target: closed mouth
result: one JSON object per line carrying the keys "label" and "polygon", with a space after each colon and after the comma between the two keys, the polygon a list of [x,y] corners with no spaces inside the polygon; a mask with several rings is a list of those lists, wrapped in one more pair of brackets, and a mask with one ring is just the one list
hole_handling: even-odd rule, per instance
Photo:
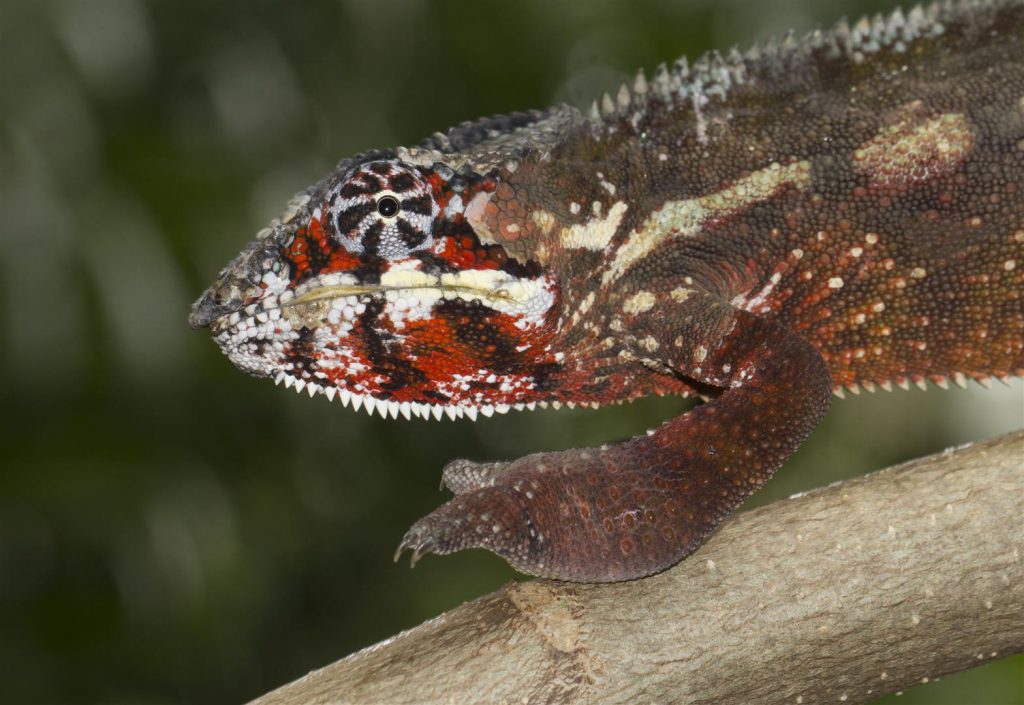
{"label": "closed mouth", "polygon": [[336,283],[330,282],[329,275],[306,290],[291,297],[281,295],[281,307],[295,306],[321,300],[342,298],[353,296],[386,294],[390,292],[402,293],[411,292],[427,297],[435,297],[473,299],[489,302],[512,304],[529,299],[535,287],[530,280],[518,280],[505,273],[494,270],[473,270],[455,273],[429,274],[417,271],[401,270],[382,274],[380,284]]}

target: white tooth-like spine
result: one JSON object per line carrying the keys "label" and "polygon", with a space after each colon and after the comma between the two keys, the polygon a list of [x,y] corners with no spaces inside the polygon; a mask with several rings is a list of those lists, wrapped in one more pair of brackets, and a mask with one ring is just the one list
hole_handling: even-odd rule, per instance
{"label": "white tooth-like spine", "polygon": [[661,63],[657,67],[655,71],[653,82],[656,92],[662,96],[668,95],[670,88],[670,79],[668,67],[665,63]]}
{"label": "white tooth-like spine", "polygon": [[629,108],[631,101],[631,95],[628,87],[624,83],[621,84],[616,98],[617,106],[620,111],[624,111]]}
{"label": "white tooth-like spine", "polygon": [[615,113],[615,105],[612,99],[608,93],[604,93],[601,102],[601,111],[603,116],[613,116]]}
{"label": "white tooth-like spine", "polygon": [[641,68],[638,72],[634,81],[633,90],[634,93],[640,96],[646,95],[648,88],[647,81],[643,70]]}

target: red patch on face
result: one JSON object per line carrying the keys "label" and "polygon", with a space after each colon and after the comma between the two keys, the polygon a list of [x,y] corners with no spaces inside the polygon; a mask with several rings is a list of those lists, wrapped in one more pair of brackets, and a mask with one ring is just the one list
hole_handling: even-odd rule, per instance
{"label": "red patch on face", "polygon": [[283,258],[291,265],[291,282],[293,286],[312,275],[350,271],[360,267],[360,260],[356,255],[335,243],[318,218],[312,218],[306,226],[297,229],[292,243],[286,247],[282,253]]}
{"label": "red patch on face", "polygon": [[467,236],[448,236],[441,239],[436,254],[450,263],[459,270],[492,270],[499,269],[506,260],[507,256],[502,248],[496,245],[479,245],[474,238]]}
{"label": "red patch on face", "polygon": [[291,278],[293,286],[299,280],[303,278],[310,270],[310,262],[308,254],[309,245],[309,241],[305,233],[305,229],[301,229],[297,231],[292,243],[287,247],[283,253],[283,257],[290,263],[292,276]]}
{"label": "red patch on face", "polygon": [[466,304],[464,309],[446,302],[429,317],[405,321],[397,327],[384,310],[370,322],[363,319],[353,321],[353,328],[327,348],[311,355],[316,361],[318,370],[331,384],[356,394],[367,394],[400,402],[471,406],[509,404],[547,398],[546,391],[538,387],[538,371],[557,366],[549,351],[550,332],[544,329],[521,330],[516,324],[519,317],[501,313],[489,308]]}

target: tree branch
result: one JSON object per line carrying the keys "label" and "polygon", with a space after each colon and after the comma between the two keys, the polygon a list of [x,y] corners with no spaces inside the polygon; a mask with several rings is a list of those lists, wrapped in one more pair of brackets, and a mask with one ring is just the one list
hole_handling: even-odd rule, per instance
{"label": "tree branch", "polygon": [[1024,570],[1021,523],[1024,512],[1024,431],[996,440],[946,452],[734,516],[702,549],[673,569],[652,578],[614,585],[577,585],[538,580],[508,586],[306,676],[253,702],[259,705],[342,703],[715,703],[858,703],[1024,649]]}

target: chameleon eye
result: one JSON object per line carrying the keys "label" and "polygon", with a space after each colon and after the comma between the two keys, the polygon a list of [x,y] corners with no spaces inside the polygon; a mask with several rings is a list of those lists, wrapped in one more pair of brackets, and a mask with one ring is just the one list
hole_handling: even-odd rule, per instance
{"label": "chameleon eye", "polygon": [[388,260],[407,258],[414,252],[432,248],[435,222],[441,211],[430,182],[423,171],[396,160],[373,160],[360,165],[337,184],[326,196],[327,219],[333,226],[333,238],[350,253],[372,255]]}
{"label": "chameleon eye", "polygon": [[392,218],[396,216],[400,210],[400,205],[396,198],[392,196],[384,196],[377,200],[376,205],[378,214],[385,218]]}

